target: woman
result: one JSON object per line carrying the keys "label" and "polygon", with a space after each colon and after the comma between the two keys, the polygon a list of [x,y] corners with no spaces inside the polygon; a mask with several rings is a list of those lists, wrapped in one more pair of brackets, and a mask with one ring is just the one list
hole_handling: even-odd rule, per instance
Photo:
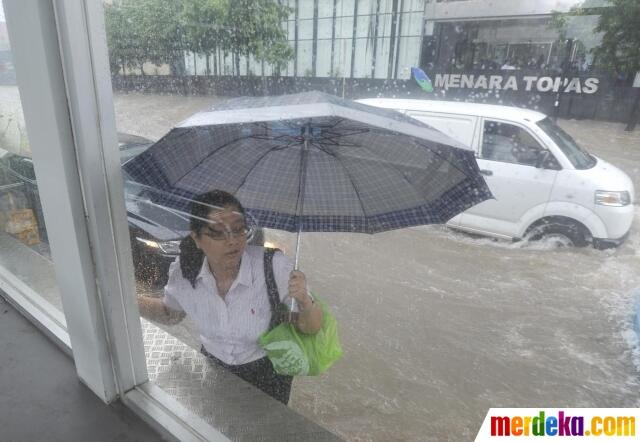
{"label": "woman", "polygon": [[[183,240],[180,247],[180,256],[171,264],[164,299],[139,298],[141,314],[157,320],[174,320],[188,315],[197,327],[202,343],[202,351],[213,363],[234,373],[283,403],[288,404],[292,377],[278,375],[264,352],[257,342],[259,336],[269,329],[272,313],[265,276],[263,247],[247,246],[248,232],[244,209],[234,196],[224,191],[215,190],[196,197],[191,205],[190,235]],[[293,263],[280,252],[273,256],[273,271],[281,303],[287,295],[296,300],[300,308],[295,325],[302,333],[315,334],[322,326],[322,311],[308,294],[305,275],[301,271],[293,270]]]}

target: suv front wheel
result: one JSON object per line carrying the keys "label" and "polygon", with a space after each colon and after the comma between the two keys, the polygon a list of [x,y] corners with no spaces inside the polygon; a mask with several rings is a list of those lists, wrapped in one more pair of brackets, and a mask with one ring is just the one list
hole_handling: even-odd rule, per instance
{"label": "suv front wheel", "polygon": [[590,235],[586,227],[576,221],[570,219],[558,218],[547,218],[539,221],[533,224],[525,233],[524,238],[529,241],[544,241],[553,243],[556,247],[584,247],[589,245]]}

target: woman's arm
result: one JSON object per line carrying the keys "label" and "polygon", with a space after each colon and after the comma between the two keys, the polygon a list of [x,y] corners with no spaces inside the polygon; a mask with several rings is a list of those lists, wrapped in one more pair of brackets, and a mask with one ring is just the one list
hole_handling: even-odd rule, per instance
{"label": "woman's arm", "polygon": [[307,334],[315,334],[320,330],[323,320],[323,315],[321,307],[314,303],[312,298],[307,293],[306,277],[302,271],[295,270],[291,272],[288,286],[289,290],[289,296],[296,299],[300,308],[300,312],[296,323],[296,328],[301,332]]}
{"label": "woman's arm", "polygon": [[141,296],[137,297],[140,314],[144,318],[166,324],[174,324],[179,322],[185,317],[185,312],[173,310],[167,307],[162,298],[151,297],[147,296]]}
{"label": "woman's arm", "polygon": [[319,305],[315,303],[307,296],[310,305],[301,308],[296,324],[296,328],[303,333],[308,334],[315,334],[322,328],[323,316],[322,310]]}
{"label": "woman's arm", "polygon": [[174,262],[172,262],[169,268],[168,282],[164,289],[164,297],[138,296],[137,298],[140,314],[144,318],[165,324],[176,324],[186,316],[174,295],[180,292],[181,288],[179,283],[182,278],[182,274],[178,257]]}

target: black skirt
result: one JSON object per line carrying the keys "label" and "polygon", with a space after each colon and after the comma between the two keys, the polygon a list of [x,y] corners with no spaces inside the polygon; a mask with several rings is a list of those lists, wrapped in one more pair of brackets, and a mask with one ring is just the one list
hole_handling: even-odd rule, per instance
{"label": "black skirt", "polygon": [[289,401],[293,376],[280,375],[276,373],[270,360],[266,356],[260,359],[245,364],[237,365],[228,365],[211,354],[202,345],[201,353],[207,357],[210,362],[234,374],[242,379],[258,388],[275,399],[287,405]]}

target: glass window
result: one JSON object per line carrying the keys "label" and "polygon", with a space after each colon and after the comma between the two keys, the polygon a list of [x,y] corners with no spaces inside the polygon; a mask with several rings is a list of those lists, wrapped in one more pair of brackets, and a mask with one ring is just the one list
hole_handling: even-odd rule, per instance
{"label": "glass window", "polygon": [[333,15],[333,1],[319,1],[318,4],[318,16],[319,18],[328,17],[332,17]]}
{"label": "glass window", "polygon": [[314,15],[314,0],[297,0],[298,8],[298,19],[312,19]]}
{"label": "glass window", "polygon": [[380,14],[388,14],[392,12],[393,4],[393,0],[380,0],[380,11],[379,9]]}
{"label": "glass window", "polygon": [[331,40],[318,40],[317,45],[317,60],[316,62],[318,67],[317,76],[320,77],[324,77],[331,76],[331,47],[332,43]]}
{"label": "glass window", "polygon": [[398,51],[396,63],[397,63],[397,72],[398,78],[405,79],[410,78],[410,69],[418,64],[420,53],[420,45],[421,37],[400,37],[398,40]]}
{"label": "glass window", "polygon": [[354,12],[354,8],[355,0],[336,0],[336,4],[337,16],[353,16]]}
{"label": "glass window", "polygon": [[336,0],[336,8],[337,14],[336,12],[337,17],[353,16],[354,10],[354,0]]}
{"label": "glass window", "polygon": [[596,160],[567,133],[550,119],[546,118],[536,123],[556,144],[563,152],[576,169],[587,169],[591,168],[596,164]]}
{"label": "glass window", "polygon": [[[322,377],[295,377],[288,409],[346,440],[375,440],[472,439],[489,407],[571,404],[637,406],[637,346],[631,315],[637,296],[630,293],[640,285],[637,262],[640,226],[637,205],[610,206],[612,235],[592,221],[603,217],[580,215],[597,200],[609,204],[622,203],[631,198],[629,181],[640,187],[640,164],[634,153],[638,133],[623,130],[634,107],[631,72],[606,71],[594,15],[568,17],[562,29],[553,28],[552,6],[542,11],[541,2],[512,2],[503,8],[486,2],[435,2],[425,9],[425,1],[359,0],[356,20],[353,0],[337,0],[334,37],[333,1],[318,2],[317,42],[314,38],[313,0],[299,0],[298,19],[287,11],[273,23],[287,22],[281,29],[243,9],[244,33],[222,25],[223,33],[153,47],[175,17],[165,18],[162,29],[143,29],[155,39],[142,39],[143,32],[117,34],[126,44],[117,45],[113,35],[119,28],[107,22],[112,60],[117,57],[132,69],[112,70],[118,131],[147,138],[122,145],[123,162],[138,159],[153,142],[185,129],[175,127],[200,111],[221,108],[228,99],[282,101],[281,95],[315,91],[350,100],[373,98],[370,104],[410,114],[409,105],[422,109],[423,123],[439,129],[433,114],[446,121],[447,112],[463,114],[455,125],[465,133],[455,137],[481,151],[477,161],[494,199],[449,213],[443,223],[368,235],[345,232],[303,232],[300,263],[313,293],[336,314],[345,356]],[[274,422],[263,422],[271,401],[240,401],[247,389],[224,389],[238,379],[223,377],[221,365],[201,354],[202,346],[217,340],[217,331],[200,327],[236,301],[218,296],[164,322],[147,315],[142,318],[150,379],[178,400],[227,431],[236,410],[242,410],[242,431],[261,425],[262,431],[280,431]],[[170,265],[181,252],[180,243],[191,236],[190,214],[163,206],[163,189],[145,188],[126,175],[126,203],[139,299],[163,298]],[[529,109],[531,116],[578,168],[601,157],[617,167],[606,166],[611,188],[586,188],[587,175],[577,176],[571,200],[553,201],[555,179],[580,170],[561,170],[558,161],[542,143],[549,138],[505,118],[480,125],[475,103],[508,106],[505,117]],[[226,135],[252,140],[248,147],[267,146],[277,138],[299,143],[300,127],[270,122],[255,132],[250,128],[221,135],[176,143],[173,159],[177,171],[188,153],[212,154],[208,149]],[[321,184],[380,177],[372,165],[384,162],[378,158],[347,170],[337,166],[325,176],[312,168],[307,171]],[[433,174],[391,173],[437,189],[461,171],[439,158]],[[270,244],[294,256],[296,233],[258,226],[255,245]],[[294,168],[295,153],[284,153],[279,161],[259,170],[265,177],[283,178],[283,183],[297,180],[299,175],[281,169],[287,164]],[[206,58],[181,44],[218,46],[215,69],[206,74]],[[403,165],[403,145],[395,133],[386,139],[393,166]],[[246,234],[241,224],[208,235],[233,240]],[[227,158],[248,165],[254,160],[250,149],[239,149]],[[360,158],[373,142],[352,142],[348,157]],[[216,164],[203,161],[198,180],[216,176]],[[140,64],[158,62],[159,72],[136,70]],[[430,80],[412,77],[412,67],[422,67]],[[531,207],[546,208],[540,218],[528,219]],[[306,133],[315,137],[328,131],[329,124]],[[248,107],[237,114],[254,119],[255,111]],[[618,245],[605,253],[590,245]],[[254,193],[261,190],[245,180],[242,185]],[[258,314],[256,307],[247,305],[246,316]],[[111,7],[147,2],[110,2]],[[245,36],[261,37],[244,45]],[[329,154],[326,164],[339,161]],[[597,272],[606,260],[607,272]]]}
{"label": "glass window", "polygon": [[298,42],[297,67],[298,76],[308,77],[312,76],[312,64],[313,42],[314,41],[307,40]]}
{"label": "glass window", "polygon": [[371,58],[370,52],[372,51],[372,46],[370,39],[359,38],[361,39],[356,39],[355,53],[354,66],[354,77],[371,77],[371,66],[369,61]]}
{"label": "glass window", "polygon": [[376,49],[375,68],[375,78],[388,78],[389,72],[389,60],[390,42],[390,38],[378,38],[378,41]]}
{"label": "glass window", "polygon": [[404,2],[403,11],[406,12],[412,11],[417,12],[423,12],[424,10],[424,0],[409,0]]}
{"label": "glass window", "polygon": [[347,39],[352,37],[353,33],[354,20],[353,15],[349,17],[337,18],[336,21],[336,38]]}
{"label": "glass window", "polygon": [[400,35],[405,36],[422,36],[423,18],[422,13],[403,13],[402,16],[402,24],[401,28]]}
{"label": "glass window", "polygon": [[359,15],[357,18],[357,29],[356,36],[359,38],[372,38],[374,34],[374,27],[375,23],[370,19],[373,18],[369,15]]}
{"label": "glass window", "polygon": [[378,37],[387,37],[391,35],[392,14],[380,14],[378,17]]}
{"label": "glass window", "polygon": [[295,40],[295,21],[288,21],[287,32],[288,40],[292,41]]}
{"label": "glass window", "polygon": [[334,23],[332,18],[326,18],[322,19],[318,19],[318,29],[317,31],[318,35],[318,39],[331,39],[333,30]]}
{"label": "glass window", "polygon": [[357,0],[358,2],[358,15],[368,15],[374,13],[375,13],[375,1],[377,0]]}
{"label": "glass window", "polygon": [[291,60],[287,63],[286,72],[283,72],[284,75],[288,76],[292,76],[294,75],[295,61],[296,60]]}
{"label": "glass window", "polygon": [[333,76],[338,77],[350,77],[352,45],[352,39],[348,38],[336,40],[334,50],[334,63]]}
{"label": "glass window", "polygon": [[313,18],[308,20],[299,20],[298,31],[298,37],[300,40],[309,39],[313,39]]}
{"label": "glass window", "polygon": [[505,123],[487,120],[485,120],[483,134],[481,154],[481,158],[496,161],[532,166],[537,166],[542,160],[542,153],[546,152],[527,130],[521,127]]}
{"label": "glass window", "polygon": [[62,303],[55,279],[45,220],[29,139],[23,114],[19,88],[16,83],[16,73],[13,66],[11,47],[4,18],[2,2],[0,0],[0,268],[19,280],[47,301],[55,308],[62,311]]}

